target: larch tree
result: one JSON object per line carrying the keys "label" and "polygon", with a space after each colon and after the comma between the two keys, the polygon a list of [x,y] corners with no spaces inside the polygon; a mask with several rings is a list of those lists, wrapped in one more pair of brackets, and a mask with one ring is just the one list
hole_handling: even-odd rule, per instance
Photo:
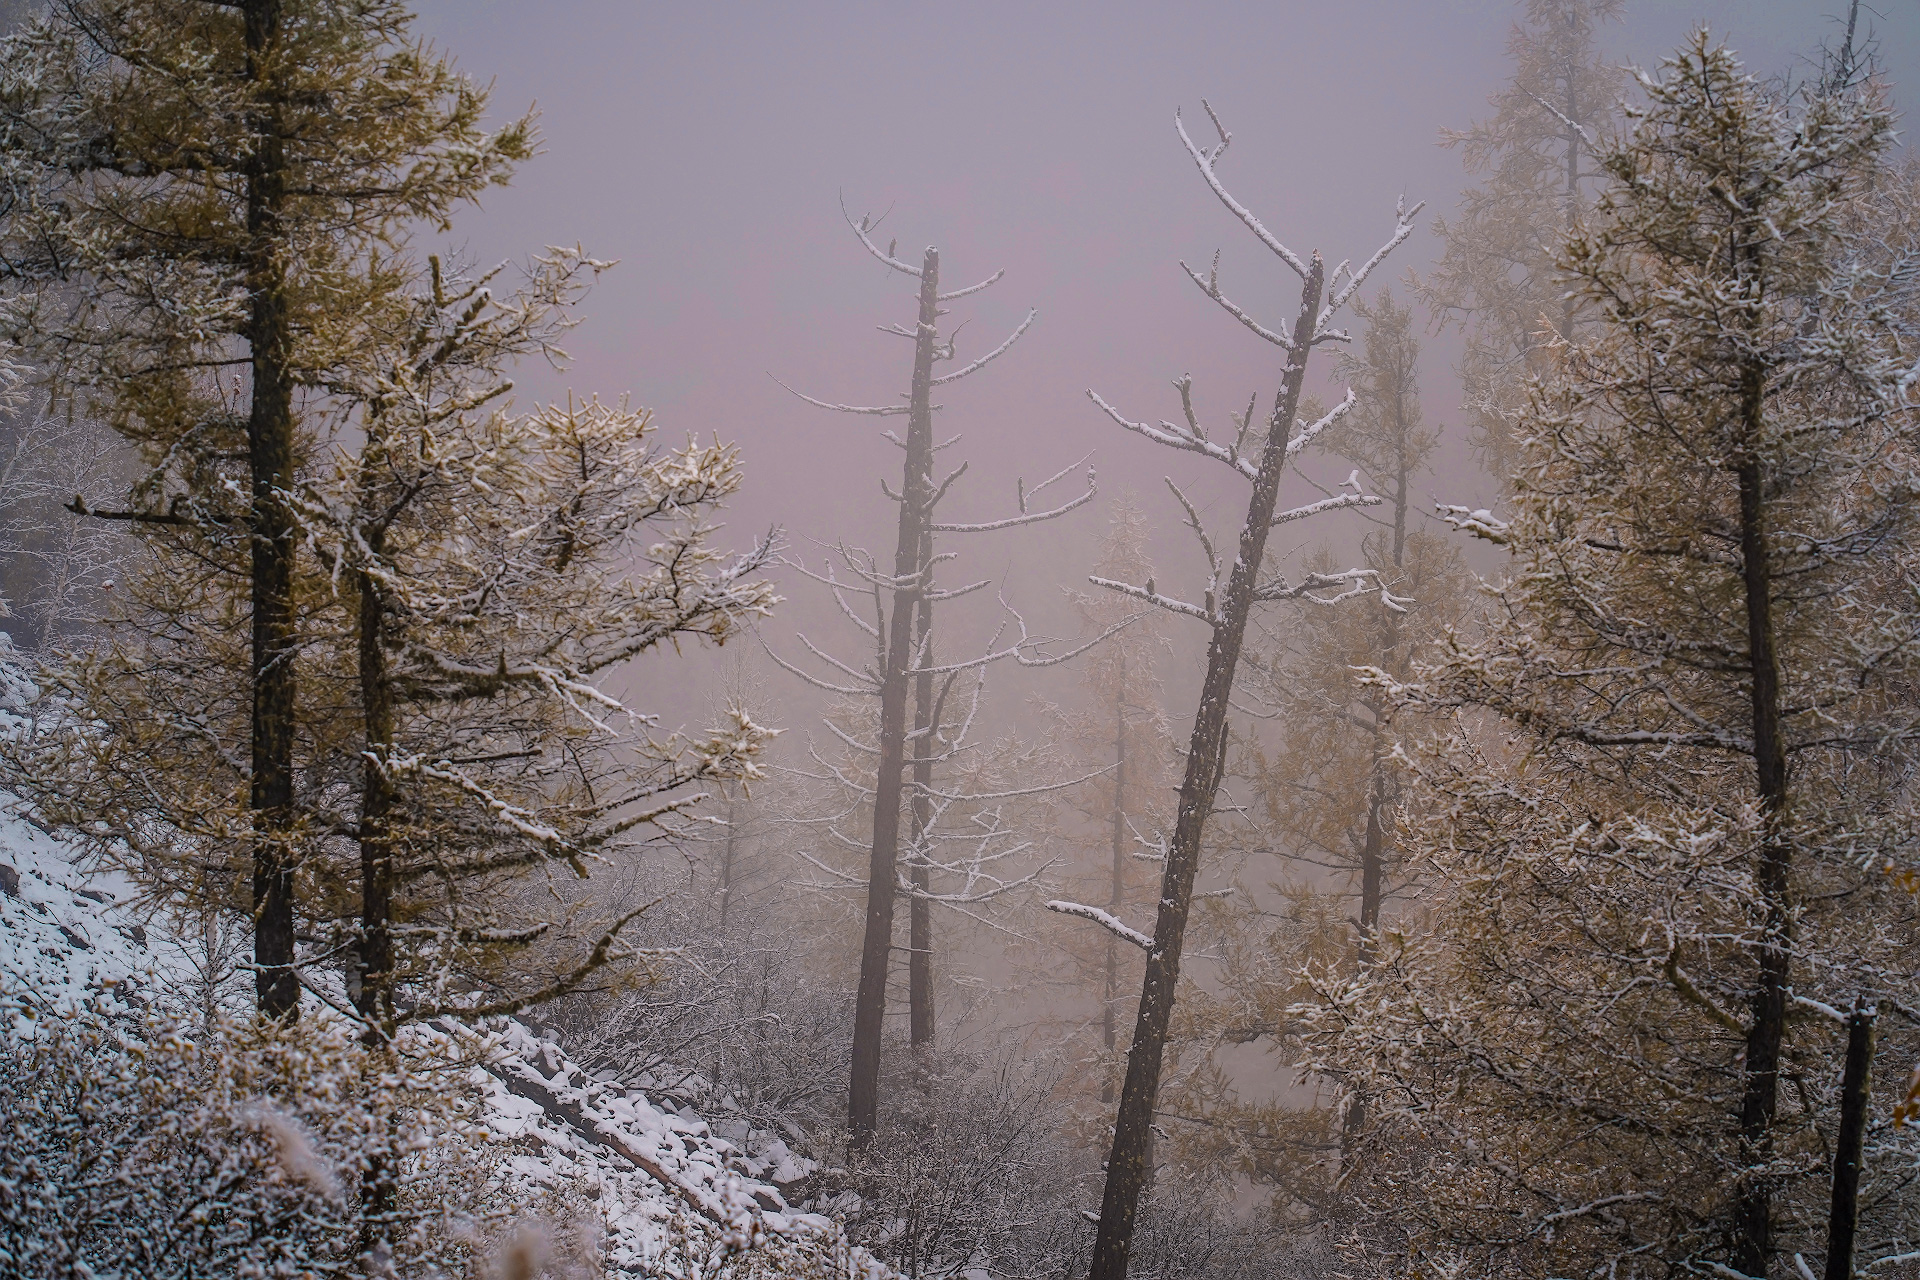
{"label": "larch tree", "polygon": [[1468,173],[1485,175],[1481,184],[1465,192],[1457,217],[1435,221],[1443,246],[1439,263],[1421,285],[1422,297],[1437,319],[1462,325],[1467,344],[1460,370],[1471,420],[1471,438],[1495,482],[1505,488],[1517,460],[1513,418],[1523,407],[1526,378],[1544,371],[1551,342],[1571,338],[1580,300],[1557,279],[1556,256],[1560,240],[1586,206],[1601,175],[1596,157],[1618,116],[1624,81],[1621,71],[1606,62],[1596,40],[1600,25],[1620,15],[1622,0],[1525,0],[1525,17],[1508,39],[1513,77],[1492,99],[1493,116],[1463,131],[1443,132],[1445,144],[1460,149]]}
{"label": "larch tree", "polygon": [[533,145],[526,118],[483,131],[486,92],[411,35],[408,9],[396,0],[334,4],[308,0],[61,0],[6,39],[0,67],[0,334],[21,347],[48,389],[136,443],[145,470],[125,505],[95,514],[166,535],[174,554],[222,567],[204,585],[239,598],[227,612],[250,633],[239,726],[206,743],[208,771],[232,778],[245,793],[258,1007],[277,1016],[297,1010],[295,882],[301,856],[295,725],[300,656],[296,523],[286,500],[319,431],[305,407],[357,345],[356,325],[404,282],[382,262],[412,226],[444,227],[452,210],[504,178]]}
{"label": "larch tree", "polygon": [[[897,240],[883,250],[873,241],[874,220],[846,218],[864,249],[887,267],[918,281],[916,321],[912,328],[896,324],[883,330],[914,343],[906,403],[868,406],[831,403],[794,392],[816,407],[855,415],[906,418],[906,435],[885,434],[904,453],[900,489],[882,488],[900,509],[891,573],[875,557],[841,546],[837,557],[849,580],[796,567],[829,589],[841,612],[873,640],[874,659],[859,666],[834,658],[801,636],[812,658],[826,665],[829,676],[812,675],[776,657],[781,666],[825,692],[879,703],[874,742],[850,741],[851,749],[874,760],[865,918],[851,1060],[848,1121],[854,1147],[868,1144],[877,1126],[887,981],[891,971],[896,897],[904,887],[909,898],[909,1031],[915,1047],[930,1046],[934,1029],[930,876],[939,860],[924,856],[911,859],[906,885],[900,885],[903,818],[908,825],[908,843],[926,850],[936,796],[932,770],[954,747],[944,740],[942,717],[956,678],[1006,660],[1029,666],[1060,663],[1083,649],[1055,654],[1013,614],[1014,637],[998,630],[984,653],[959,659],[937,652],[934,607],[986,588],[990,579],[939,588],[934,575],[955,553],[936,551],[936,535],[998,532],[1057,518],[1091,501],[1097,490],[1091,468],[1084,491],[1050,508],[1031,507],[1042,492],[1078,468],[1072,463],[1030,490],[1020,485],[1016,513],[1002,519],[969,523],[942,522],[936,509],[968,467],[965,462],[944,477],[935,477],[935,454],[953,441],[935,442],[933,392],[979,371],[1012,347],[1031,326],[1032,311],[1003,343],[950,372],[937,373],[936,365],[958,361],[957,330],[942,332],[943,304],[981,292],[1005,274],[942,293],[939,250],[929,246],[917,266],[896,258]],[[870,622],[848,602],[847,591],[871,595],[875,614]]]}
{"label": "larch tree", "polygon": [[1354,407],[1353,393],[1316,422],[1297,422],[1311,352],[1316,346],[1348,338],[1332,322],[1379,264],[1412,233],[1419,208],[1398,207],[1390,237],[1358,269],[1343,261],[1329,275],[1316,251],[1303,261],[1222,185],[1216,170],[1231,137],[1208,106],[1219,140],[1206,148],[1194,143],[1176,112],[1176,131],[1207,186],[1240,223],[1303,284],[1298,309],[1282,330],[1267,326],[1222,293],[1217,264],[1206,274],[1182,267],[1202,292],[1253,334],[1286,354],[1279,385],[1265,419],[1257,418],[1257,397],[1235,421],[1232,438],[1213,439],[1200,423],[1188,377],[1177,381],[1185,421],[1154,424],[1130,420],[1090,390],[1087,394],[1117,425],[1159,444],[1215,460],[1252,484],[1252,492],[1231,563],[1225,565],[1193,502],[1168,481],[1210,566],[1198,603],[1164,595],[1151,578],[1141,585],[1095,576],[1094,584],[1205,624],[1210,634],[1206,670],[1191,733],[1173,830],[1164,843],[1165,866],[1152,936],[1117,921],[1100,922],[1146,952],[1145,977],[1119,1103],[1091,1267],[1092,1280],[1121,1280],[1128,1268],[1139,1201],[1147,1181],[1154,1114],[1204,835],[1225,769],[1231,694],[1249,621],[1256,603],[1310,599],[1326,605],[1372,592],[1392,601],[1378,571],[1364,568],[1308,573],[1297,581],[1261,572],[1272,529],[1337,510],[1378,505],[1382,499],[1355,488],[1332,492],[1297,508],[1278,508],[1280,484],[1299,453]]}
{"label": "larch tree", "polygon": [[1916,560],[1911,217],[1883,219],[1877,201],[1891,118],[1872,86],[1802,92],[1758,83],[1701,30],[1652,77],[1629,134],[1600,157],[1608,185],[1558,255],[1588,321],[1556,351],[1558,370],[1532,387],[1511,524],[1466,521],[1509,547],[1512,575],[1493,588],[1485,638],[1454,641],[1405,682],[1379,677],[1405,704],[1452,719],[1446,735],[1415,754],[1423,822],[1401,836],[1431,870],[1430,926],[1400,934],[1367,972],[1322,984],[1317,1065],[1370,1099],[1380,1122],[1377,1154],[1418,1175],[1418,1194],[1401,1206],[1419,1268],[1462,1264],[1522,1275],[1808,1275],[1843,1210],[1861,1225],[1854,1273],[1910,1248],[1912,1137],[1887,1126],[1868,1134],[1851,1174],[1874,1189],[1847,1208],[1832,1143],[1860,1139],[1860,1014],[1905,980],[1917,921],[1888,870],[1912,861],[1913,682],[1920,668],[1912,595]]}
{"label": "larch tree", "polygon": [[649,412],[589,399],[516,412],[501,404],[509,361],[531,355],[553,358],[582,274],[600,265],[569,251],[536,260],[522,290],[498,295],[496,274],[451,279],[433,259],[405,320],[334,395],[351,403],[355,434],[291,496],[297,526],[347,608],[360,732],[342,756],[359,766],[346,813],[328,824],[353,836],[360,902],[346,915],[355,952],[348,987],[361,1013],[384,1037],[402,1020],[509,1012],[562,995],[599,964],[632,911],[618,913],[571,948],[558,942],[580,926],[511,887],[542,865],[572,881],[641,835],[672,836],[706,795],[692,784],[748,778],[767,732],[737,707],[708,740],[660,734],[607,688],[608,676],[633,660],[687,636],[721,642],[773,604],[772,586],[758,576],[771,540],[732,558],[713,545],[713,514],[741,480],[736,451],[718,443],[659,448]]}
{"label": "larch tree", "polygon": [[[609,692],[609,677],[629,662],[687,636],[720,642],[773,604],[772,586],[755,575],[771,553],[770,541],[732,559],[713,546],[711,515],[740,482],[735,452],[717,442],[659,450],[648,413],[592,400],[516,412],[504,404],[509,363],[530,356],[564,359],[556,345],[585,276],[603,266],[574,251],[536,259],[521,290],[497,293],[497,272],[462,280],[430,258],[415,293],[330,389],[355,428],[288,498],[302,542],[336,585],[338,630],[353,640],[335,664],[355,696],[357,733],[334,748],[337,808],[315,813],[345,870],[327,882],[360,890],[334,907],[347,991],[372,1043],[385,1048],[405,1023],[509,1014],[571,994],[621,954],[621,931],[651,904],[604,885],[582,892],[592,864],[631,871],[640,843],[678,838],[706,795],[696,784],[746,779],[768,734],[739,707],[704,741],[652,733],[652,720]],[[391,1250],[401,1151],[369,1150],[364,1180],[363,1251]]]}

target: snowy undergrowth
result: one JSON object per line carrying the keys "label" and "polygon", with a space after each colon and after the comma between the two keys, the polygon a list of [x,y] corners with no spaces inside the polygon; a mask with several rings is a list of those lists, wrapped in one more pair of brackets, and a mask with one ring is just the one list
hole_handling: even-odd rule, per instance
{"label": "snowy undergrowth", "polygon": [[[573,1254],[568,1266],[610,1276],[830,1276],[882,1280],[892,1274],[827,1218],[791,1209],[783,1189],[815,1171],[777,1136],[741,1125],[731,1141],[684,1105],[603,1071],[590,1074],[551,1037],[511,1019],[477,1031],[453,1027],[421,1029],[419,1038],[476,1100],[465,1126],[483,1156],[496,1237],[545,1214],[558,1256]],[[0,990],[10,997],[9,1033],[19,1042],[83,1023],[122,1027],[135,1038],[154,1025],[181,970],[171,953],[185,951],[155,923],[133,917],[129,886],[109,875],[89,874],[76,866],[69,846],[12,812],[0,812]],[[472,1260],[484,1263],[487,1249],[476,1245]]]}

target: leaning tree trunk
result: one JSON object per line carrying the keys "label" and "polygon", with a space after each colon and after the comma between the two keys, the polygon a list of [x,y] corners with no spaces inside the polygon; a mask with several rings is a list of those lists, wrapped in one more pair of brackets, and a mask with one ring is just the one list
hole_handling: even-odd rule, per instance
{"label": "leaning tree trunk", "polygon": [[244,9],[249,73],[264,100],[248,185],[248,327],[253,383],[248,428],[251,493],[251,776],[249,801],[254,830],[252,867],[257,1006],[266,1015],[283,1018],[297,1013],[300,989],[296,972],[293,903],[295,636],[293,600],[294,522],[283,498],[293,487],[294,437],[291,327],[281,223],[286,198],[286,163],[277,112],[261,82],[274,75],[281,27],[280,0],[249,0]]}
{"label": "leaning tree trunk", "polygon": [[860,980],[857,992],[849,1094],[849,1138],[855,1149],[868,1145],[877,1126],[880,1062],[892,944],[895,896],[915,612],[921,595],[921,553],[929,511],[933,451],[930,400],[938,315],[938,251],[930,246],[925,254],[920,281],[918,317],[891,609],[884,639],[879,750]]}
{"label": "leaning tree trunk", "polygon": [[1230,696],[1286,460],[1286,443],[1297,411],[1324,285],[1324,267],[1317,253],[1312,258],[1292,336],[1290,356],[1275,403],[1235,561],[1213,627],[1201,700],[1192,733],[1174,833],[1168,848],[1154,935],[1117,1115],[1090,1274],[1091,1280],[1125,1280],[1140,1196],[1148,1177],[1153,1117],[1203,833],[1222,777]]}

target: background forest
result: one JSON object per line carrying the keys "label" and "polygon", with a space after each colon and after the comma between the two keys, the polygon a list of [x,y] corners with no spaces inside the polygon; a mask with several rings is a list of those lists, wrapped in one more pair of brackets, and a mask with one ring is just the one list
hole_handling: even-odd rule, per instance
{"label": "background forest", "polygon": [[[1920,742],[1920,180],[1901,123],[1919,39],[1904,15],[1853,5],[1640,13],[1618,0],[1206,14],[1178,31],[1150,13],[766,11],[732,33],[713,14],[352,0],[56,0],[0,7],[0,1271],[20,1276],[1711,1277],[1828,1280],[1920,1274],[1920,818],[1911,778]],[[1315,67],[1275,87],[1277,51]]]}

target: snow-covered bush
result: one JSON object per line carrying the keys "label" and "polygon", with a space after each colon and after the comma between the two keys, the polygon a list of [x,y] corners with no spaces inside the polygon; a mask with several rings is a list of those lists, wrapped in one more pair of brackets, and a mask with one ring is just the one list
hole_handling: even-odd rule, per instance
{"label": "snow-covered bush", "polygon": [[404,1153],[392,1257],[361,1260],[395,1275],[429,1274],[459,1263],[483,1237],[472,1224],[485,1221],[490,1157],[461,1123],[478,1101],[456,1073],[394,1069],[391,1059],[369,1053],[345,1022],[222,1025],[212,1034],[101,997],[80,1008],[29,1019],[19,1001],[7,1002],[12,1032],[0,1038],[0,1270],[17,1277],[266,1275],[315,1276],[352,1269],[364,1247],[357,1185],[371,1153],[398,1147]]}

